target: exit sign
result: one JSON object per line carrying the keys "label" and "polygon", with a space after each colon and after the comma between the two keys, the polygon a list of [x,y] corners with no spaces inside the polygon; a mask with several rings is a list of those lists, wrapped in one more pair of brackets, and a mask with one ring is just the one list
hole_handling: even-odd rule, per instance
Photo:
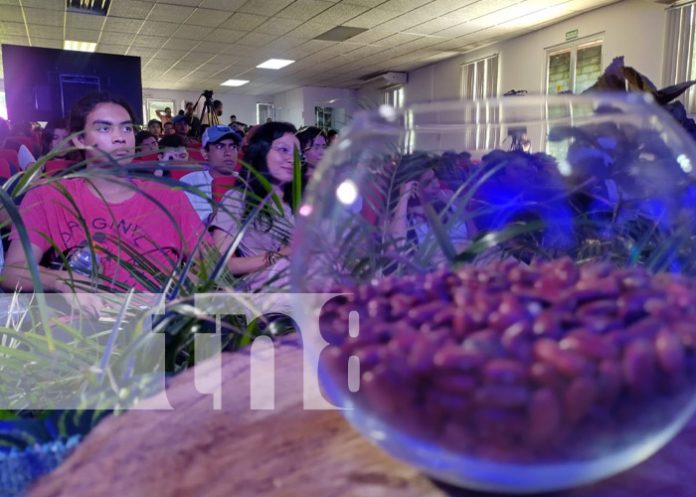
{"label": "exit sign", "polygon": [[574,29],[565,33],[565,37],[566,41],[572,40],[578,38],[578,29]]}

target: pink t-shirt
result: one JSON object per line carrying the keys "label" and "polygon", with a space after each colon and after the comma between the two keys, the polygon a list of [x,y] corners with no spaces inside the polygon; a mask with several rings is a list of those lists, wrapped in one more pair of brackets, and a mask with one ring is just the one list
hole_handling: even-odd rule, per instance
{"label": "pink t-shirt", "polygon": [[[124,202],[110,204],[98,197],[83,179],[67,179],[34,188],[25,195],[19,209],[31,242],[46,253],[54,243],[60,252],[66,253],[86,242],[85,227],[89,232],[98,255],[102,275],[108,280],[99,282],[111,286],[117,282],[141,291],[147,290],[144,284],[124,266],[135,265],[140,276],[152,281],[151,270],[146,270],[136,254],[141,256],[164,275],[168,275],[184,259],[189,257],[200,236],[204,232],[204,243],[213,244],[203,224],[183,192],[170,190],[159,183],[133,179],[135,194]],[[14,228],[10,239],[15,240],[19,237]],[[75,213],[75,205],[82,218]]]}

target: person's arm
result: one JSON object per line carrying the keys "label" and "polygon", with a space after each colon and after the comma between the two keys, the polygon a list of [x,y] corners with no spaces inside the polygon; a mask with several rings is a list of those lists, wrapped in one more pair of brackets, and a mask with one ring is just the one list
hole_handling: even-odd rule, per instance
{"label": "person's arm", "polygon": [[[288,255],[289,249],[286,247],[278,251],[270,251],[254,256],[245,256],[241,257],[232,255],[229,259],[227,265],[228,269],[235,275],[243,275],[264,270],[274,265],[282,258]],[[219,251],[223,254],[228,250],[234,238],[220,228],[213,231],[213,239]]]}
{"label": "person's arm", "polygon": [[168,119],[169,115],[168,117],[164,110],[165,109],[156,109],[155,112],[157,116],[161,121],[163,118]]}
{"label": "person's arm", "polygon": [[[104,307],[104,303],[97,295],[77,289],[77,293],[73,294],[74,290],[72,285],[77,284],[84,286],[91,284],[89,280],[77,278],[76,274],[63,270],[54,270],[37,265],[39,276],[44,291],[60,293],[65,296],[68,303],[94,316],[98,316],[100,311]],[[35,290],[34,284],[29,267],[27,258],[19,240],[14,240],[10,245],[5,258],[5,264],[0,277],[0,286],[10,291],[31,292]],[[34,244],[29,245],[36,261],[40,260],[44,253],[42,249]]]}

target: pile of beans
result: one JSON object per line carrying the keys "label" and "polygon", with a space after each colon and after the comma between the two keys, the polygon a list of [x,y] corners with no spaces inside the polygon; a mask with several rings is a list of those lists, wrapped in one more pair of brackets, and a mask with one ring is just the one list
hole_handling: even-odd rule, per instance
{"label": "pile of beans", "polygon": [[[358,287],[342,289],[347,295],[335,298],[323,307],[320,322],[322,337],[331,344],[322,353],[322,366],[326,368],[335,390],[395,428],[450,449],[499,460],[532,461],[562,457],[590,458],[602,453],[627,448],[666,427],[694,396],[696,369],[696,283],[688,278],[665,274],[653,275],[640,268],[616,268],[606,263],[576,264],[568,258],[528,266],[509,261],[402,277],[385,277]],[[360,388],[352,394],[348,389],[347,364],[351,355],[360,359]],[[351,338],[348,331],[351,311],[359,313],[358,335]]]}

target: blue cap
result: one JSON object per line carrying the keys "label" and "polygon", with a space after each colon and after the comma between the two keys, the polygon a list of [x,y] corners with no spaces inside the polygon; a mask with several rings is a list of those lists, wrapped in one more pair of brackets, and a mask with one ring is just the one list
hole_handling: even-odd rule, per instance
{"label": "blue cap", "polygon": [[236,131],[230,127],[225,125],[217,125],[206,128],[202,136],[201,144],[204,149],[209,143],[215,143],[227,138],[233,139],[236,144],[240,144],[240,138]]}
{"label": "blue cap", "polygon": [[188,123],[188,120],[185,115],[176,115],[172,120],[172,124],[174,124],[174,125],[180,122],[185,121]]}

